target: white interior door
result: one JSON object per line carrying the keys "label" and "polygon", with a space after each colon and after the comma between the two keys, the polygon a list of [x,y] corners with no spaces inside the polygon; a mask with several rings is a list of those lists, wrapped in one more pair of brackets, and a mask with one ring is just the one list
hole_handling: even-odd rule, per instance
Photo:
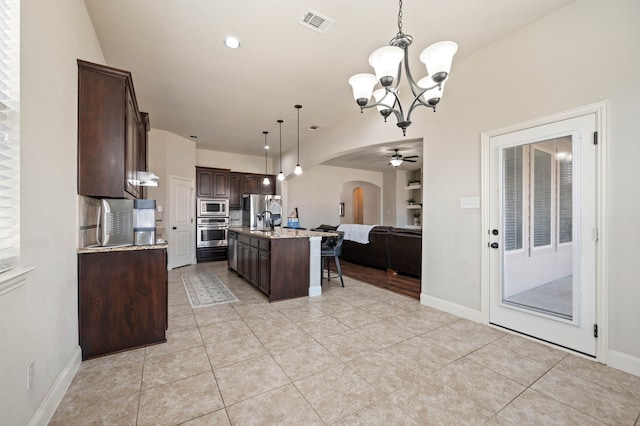
{"label": "white interior door", "polygon": [[194,263],[195,245],[195,240],[194,207],[195,203],[194,194],[194,182],[190,179],[170,176],[170,203],[171,209],[170,213],[169,248],[169,269],[187,265]]}
{"label": "white interior door", "polygon": [[489,165],[489,220],[490,224],[489,285],[489,321],[494,324],[590,355],[596,356],[596,339],[594,328],[596,323],[597,187],[598,179],[596,166],[598,145],[594,144],[596,118],[594,113],[490,137],[488,147]]}

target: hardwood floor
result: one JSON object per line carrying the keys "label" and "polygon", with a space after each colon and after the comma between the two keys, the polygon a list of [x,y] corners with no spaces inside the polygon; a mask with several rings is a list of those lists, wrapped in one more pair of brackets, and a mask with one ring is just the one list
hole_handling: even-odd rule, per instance
{"label": "hardwood floor", "polygon": [[[343,275],[364,282],[402,294],[419,300],[421,288],[421,280],[417,278],[396,274],[382,270],[351,263],[341,260],[340,262]],[[335,264],[332,263],[331,268],[333,273],[335,273]]]}

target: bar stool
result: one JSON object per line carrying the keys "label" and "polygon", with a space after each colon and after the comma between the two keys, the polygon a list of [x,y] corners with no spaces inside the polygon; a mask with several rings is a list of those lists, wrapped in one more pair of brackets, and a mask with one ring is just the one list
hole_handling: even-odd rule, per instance
{"label": "bar stool", "polygon": [[323,271],[326,264],[327,272],[327,279],[329,282],[331,278],[330,269],[330,263],[326,263],[332,256],[335,261],[339,278],[343,287],[344,287],[344,283],[341,270],[339,258],[341,256],[343,240],[344,240],[344,232],[340,231],[330,231],[337,233],[338,236],[329,237],[324,241],[322,242],[321,251],[321,259],[322,263],[321,274],[321,284],[323,277]]}

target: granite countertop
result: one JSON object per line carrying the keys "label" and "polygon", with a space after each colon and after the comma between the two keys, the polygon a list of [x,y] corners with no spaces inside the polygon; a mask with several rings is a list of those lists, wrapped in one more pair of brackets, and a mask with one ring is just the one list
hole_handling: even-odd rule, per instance
{"label": "granite countertop", "polygon": [[338,234],[331,232],[324,232],[304,230],[289,228],[277,228],[274,230],[265,230],[247,227],[230,227],[228,231],[233,231],[244,234],[266,238],[273,239],[300,238],[334,236]]}
{"label": "granite countertop", "polygon": [[169,247],[168,243],[159,243],[151,245],[133,245],[113,247],[91,246],[76,249],[78,254],[91,253],[109,252],[120,251],[133,251],[144,250],[161,249],[165,249]]}

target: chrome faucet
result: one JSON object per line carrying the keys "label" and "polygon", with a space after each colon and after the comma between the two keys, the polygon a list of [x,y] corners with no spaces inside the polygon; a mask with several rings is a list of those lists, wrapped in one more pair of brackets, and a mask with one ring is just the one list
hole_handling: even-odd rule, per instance
{"label": "chrome faucet", "polygon": [[[262,220],[263,222],[263,228],[268,226],[272,231],[274,228],[274,224],[272,219],[272,215],[271,211],[267,210],[265,211],[264,211],[258,215],[258,219]],[[267,222],[266,214],[268,213],[269,215],[269,219]]]}

